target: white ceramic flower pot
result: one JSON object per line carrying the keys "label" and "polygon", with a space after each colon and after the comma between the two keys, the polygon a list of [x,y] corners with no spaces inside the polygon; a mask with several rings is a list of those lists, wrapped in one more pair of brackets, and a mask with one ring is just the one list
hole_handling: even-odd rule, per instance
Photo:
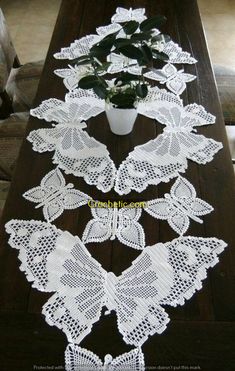
{"label": "white ceramic flower pot", "polygon": [[137,116],[137,111],[135,108],[129,109],[124,109],[116,108],[109,104],[106,104],[106,115],[112,132],[117,135],[125,135],[129,134],[132,130]]}

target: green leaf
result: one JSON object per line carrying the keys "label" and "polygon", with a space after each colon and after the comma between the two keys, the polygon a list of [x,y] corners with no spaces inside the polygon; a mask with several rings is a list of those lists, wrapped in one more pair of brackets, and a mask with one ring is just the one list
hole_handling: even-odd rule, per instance
{"label": "green leaf", "polygon": [[142,41],[147,41],[151,39],[151,32],[139,32],[141,33],[133,34],[130,39],[133,43],[134,43]]}
{"label": "green leaf", "polygon": [[94,45],[101,48],[109,49],[109,51],[112,47],[116,38],[116,34],[118,33],[115,33],[113,34],[108,35],[103,39],[98,43]]}
{"label": "green leaf", "polygon": [[166,54],[162,52],[158,52],[157,50],[152,49],[152,52],[155,59],[164,60],[162,61],[167,61],[169,58],[170,57]]}
{"label": "green leaf", "polygon": [[123,46],[129,45],[133,44],[132,43],[131,39],[119,38],[115,40],[114,45],[115,47],[119,48]]}
{"label": "green leaf", "polygon": [[145,98],[147,96],[148,92],[148,88],[146,84],[140,84],[136,86],[136,92],[137,96],[139,96],[141,98]]}
{"label": "green leaf", "polygon": [[126,45],[128,46],[123,46],[119,48],[118,49],[120,53],[129,58],[133,59],[137,59],[137,60],[143,57],[143,54],[141,50],[133,45]]}
{"label": "green leaf", "polygon": [[144,59],[146,62],[147,63],[151,62],[153,57],[151,48],[146,44],[144,44],[141,48],[142,51],[144,56]]}
{"label": "green leaf", "polygon": [[118,93],[110,98],[110,101],[119,108],[132,108],[134,107],[134,103],[136,99],[136,98],[135,94],[130,94]]}
{"label": "green leaf", "polygon": [[153,29],[153,28],[162,26],[165,23],[166,19],[167,18],[161,15],[157,15],[157,16],[150,18],[147,19],[143,21],[140,25],[140,30],[143,31],[148,31]]}
{"label": "green leaf", "polygon": [[90,55],[93,57],[98,57],[96,58],[102,57],[106,57],[109,53],[110,55],[110,48],[106,48],[95,45],[90,49]]}
{"label": "green leaf", "polygon": [[91,60],[89,59],[85,59],[83,60],[78,61],[74,60],[70,62],[72,63],[70,64],[78,66],[81,65],[91,64]]}
{"label": "green leaf", "polygon": [[89,58],[89,55],[83,55],[81,56],[76,58],[72,61],[79,61],[84,60]]}
{"label": "green leaf", "polygon": [[114,83],[116,86],[118,82],[121,82],[123,86],[124,85],[132,81],[137,81],[141,78],[137,75],[136,75],[126,72],[121,72],[120,74],[115,81]]}
{"label": "green leaf", "polygon": [[88,75],[90,76],[86,76],[79,80],[78,86],[82,89],[90,89],[96,87],[94,86],[100,85],[100,78],[98,76],[92,75]]}
{"label": "green leaf", "polygon": [[171,39],[169,35],[165,34],[158,34],[160,35],[153,36],[151,40],[153,42],[167,42],[171,41]]}
{"label": "green leaf", "polygon": [[113,63],[111,62],[103,62],[101,66],[100,64],[96,69],[96,72],[99,73],[106,71],[107,71],[108,67]]}
{"label": "green leaf", "polygon": [[108,92],[104,86],[100,84],[101,85],[94,86],[93,89],[96,94],[102,99],[106,99],[108,94]]}
{"label": "green leaf", "polygon": [[136,21],[133,20],[128,22],[123,26],[124,33],[125,32],[127,35],[132,34],[138,29],[139,25],[140,24]]}

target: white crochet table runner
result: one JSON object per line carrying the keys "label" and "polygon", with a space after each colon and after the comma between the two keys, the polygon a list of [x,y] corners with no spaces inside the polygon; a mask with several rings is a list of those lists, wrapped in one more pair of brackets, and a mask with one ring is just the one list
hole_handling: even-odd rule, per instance
{"label": "white crochet table runner", "polygon": [[[163,132],[154,139],[135,147],[117,169],[105,145],[89,135],[86,130],[86,121],[105,111],[105,102],[92,91],[79,89],[78,82],[81,77],[89,73],[89,66],[69,66],[54,72],[61,78],[68,91],[64,100],[52,98],[42,102],[40,106],[30,111],[32,115],[49,123],[45,128],[31,131],[28,137],[35,152],[53,152],[52,162],[57,166],[44,176],[40,183],[25,192],[23,197],[42,210],[42,216],[47,221],[25,220],[11,220],[6,225],[10,245],[19,250],[20,268],[35,289],[53,293],[42,310],[48,323],[59,328],[66,334],[69,344],[65,352],[65,366],[67,371],[94,370],[145,370],[144,357],[141,347],[148,338],[165,330],[170,319],[164,307],[182,305],[200,288],[207,275],[207,270],[218,262],[218,255],[224,250],[226,243],[220,239],[186,236],[190,223],[203,223],[202,217],[213,212],[213,206],[198,197],[194,186],[179,174],[185,172],[191,160],[201,165],[212,161],[215,154],[222,148],[222,144],[197,132],[200,127],[214,124],[216,119],[201,106],[195,103],[184,106],[180,95],[186,89],[186,85],[197,77],[177,68],[175,64],[193,64],[197,62],[189,53],[184,51],[172,40],[162,44],[162,51],[170,57],[162,69],[155,69],[144,76],[166,87],[168,91],[155,86],[149,89],[148,96],[138,103],[137,112],[156,121],[156,125],[164,125]],[[100,201],[76,189],[72,183],[67,183],[62,171],[83,178],[87,183],[95,186],[105,194],[113,188],[120,195],[134,191],[141,192],[150,186],[176,178],[170,190],[161,198],[145,200],[143,207],[112,207],[100,206]],[[81,348],[79,344],[92,330],[92,325],[100,319],[102,308],[106,308],[105,316],[115,311],[117,318],[117,327],[125,343],[133,346],[132,350],[114,358],[109,353],[102,359],[90,350]],[[109,25],[96,28],[96,34],[83,37],[54,55],[58,59],[72,60],[88,52],[93,45],[109,34],[117,32],[119,37],[123,37],[123,30],[119,23],[134,20],[141,22],[146,18],[144,9],[131,9],[117,8]],[[85,243],[101,243],[107,240],[117,239],[128,248],[138,249],[141,253],[120,276],[105,270],[90,254],[86,248]],[[64,211],[86,206],[91,202],[91,216],[80,238],[58,228],[52,224]],[[146,246],[144,229],[139,221],[143,211],[152,217],[167,222],[178,236],[172,241]],[[127,60],[114,53],[108,56],[110,75],[124,70],[137,75],[142,72],[134,60]]]}

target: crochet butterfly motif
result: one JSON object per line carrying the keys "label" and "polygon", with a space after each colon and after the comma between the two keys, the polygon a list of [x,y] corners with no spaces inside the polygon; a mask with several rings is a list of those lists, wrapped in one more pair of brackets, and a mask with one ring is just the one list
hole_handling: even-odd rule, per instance
{"label": "crochet butterfly motif", "polygon": [[169,195],[168,193],[164,195],[164,198],[160,198],[148,201],[145,211],[155,218],[163,220],[167,220],[172,229],[173,229],[180,235],[185,234],[189,227],[190,219],[202,224],[202,220],[198,217],[204,215],[205,215],[213,211],[213,207],[203,200],[196,197],[196,193],[195,189],[190,182],[180,176],[175,182],[171,189]]}
{"label": "crochet butterfly motif", "polygon": [[141,22],[147,18],[145,15],[145,9],[143,8],[134,9],[130,8],[131,9],[126,9],[122,7],[117,7],[116,12],[112,17],[111,20],[112,23],[120,23],[127,22],[133,20],[140,22]]}
{"label": "crochet butterfly motif", "polygon": [[175,102],[164,105],[160,101],[154,103],[151,110],[151,102],[147,102],[146,107],[143,102],[139,108],[140,112],[143,108],[145,115],[154,118],[160,123],[165,125],[163,133],[145,144],[136,147],[121,164],[118,170],[115,185],[115,191],[120,194],[127,194],[133,189],[141,193],[149,184],[157,184],[168,181],[187,169],[188,164],[187,159],[203,164],[212,161],[214,155],[222,148],[222,144],[204,136],[196,133],[194,128],[213,123],[215,118],[211,115],[207,114],[203,107],[194,104],[183,107],[179,104]]}
{"label": "crochet butterfly motif", "polygon": [[145,77],[158,81],[162,84],[166,84],[166,87],[175,94],[179,95],[183,93],[183,92],[186,88],[186,82],[190,82],[197,78],[196,77],[196,76],[186,73],[185,74],[183,69],[179,70],[175,69],[177,68],[171,64],[167,64],[161,69],[152,69],[152,71],[150,71],[144,74]]}
{"label": "crochet butterfly motif", "polygon": [[121,164],[118,171],[108,153],[106,146],[88,135],[83,129],[86,127],[85,120],[104,111],[104,101],[100,99],[93,93],[89,91],[84,92],[79,88],[66,95],[65,102],[53,99],[46,100],[37,108],[30,111],[32,115],[47,121],[59,122],[54,128],[33,130],[27,138],[33,145],[33,149],[38,152],[55,151],[52,161],[67,173],[83,177],[88,184],[95,184],[102,192],[107,192],[115,185],[115,191],[120,194],[128,194],[132,189],[141,192],[150,184],[157,184],[168,181],[177,176],[187,168],[187,158],[201,164],[205,164],[213,159],[214,154],[222,148],[222,144],[204,136],[194,133],[194,127],[215,123],[215,117],[205,111],[203,107],[196,104],[192,104],[184,107],[180,98],[164,90],[155,87],[150,89],[148,96],[138,104],[137,111],[141,114],[156,120],[166,126],[161,134],[156,138],[142,145],[136,147]]}
{"label": "crochet butterfly motif", "polygon": [[91,91],[84,92],[80,89],[66,95],[65,102],[55,99],[50,99],[44,102],[38,107],[30,111],[32,115],[44,119],[49,122],[57,122],[58,124],[51,128],[45,128],[32,131],[27,138],[33,145],[33,149],[38,152],[55,151],[52,161],[67,173],[83,177],[88,184],[94,184],[104,192],[108,192],[113,186],[116,169],[114,164],[105,145],[91,137],[83,130],[86,126],[85,120],[103,111],[104,109],[104,102],[97,97],[97,99]]}
{"label": "crochet butterfly motif", "polygon": [[104,357],[104,364],[102,361],[97,355],[90,351],[86,349],[82,348],[75,344],[69,344],[66,349],[65,356],[66,371],[79,371],[81,367],[81,369],[89,371],[122,371],[126,370],[133,371],[145,371],[144,360],[144,356],[140,348],[136,348],[115,358],[108,354]]}
{"label": "crochet butterfly motif", "polygon": [[138,249],[143,249],[145,246],[145,236],[144,231],[141,225],[138,221],[141,215],[141,208],[97,208],[93,207],[95,208],[91,208],[93,219],[89,221],[84,231],[82,240],[83,239],[84,243],[93,242],[102,242],[108,239],[114,240],[116,237],[122,243],[133,248]]}
{"label": "crochet butterfly motif", "polygon": [[[164,125],[162,133],[152,140],[136,147],[117,169],[105,145],[89,135],[85,130],[87,120],[105,111],[105,101],[90,90],[77,89],[79,80],[90,73],[89,65],[76,65],[56,70],[55,74],[63,79],[64,84],[69,91],[64,100],[48,99],[31,111],[32,115],[53,125],[33,131],[27,136],[36,152],[54,151],[53,162],[58,166],[43,177],[41,184],[23,193],[26,199],[36,204],[36,208],[42,207],[43,215],[48,222],[13,220],[6,224],[6,231],[10,235],[9,244],[19,250],[20,268],[34,287],[43,292],[50,292],[51,296],[44,306],[42,311],[48,323],[61,329],[67,336],[69,343],[65,353],[66,371],[77,371],[81,369],[119,371],[127,370],[144,371],[144,358],[141,347],[148,338],[165,330],[170,319],[167,313],[168,306],[183,305],[202,285],[202,280],[206,278],[207,270],[218,262],[218,256],[224,249],[227,243],[216,238],[184,236],[191,220],[202,223],[201,217],[213,211],[212,206],[197,197],[195,187],[178,174],[187,170],[188,159],[200,164],[208,163],[222,147],[221,143],[197,133],[196,127],[214,124],[215,118],[201,106],[193,103],[184,107],[179,95],[186,89],[186,83],[194,80],[195,76],[176,68],[173,64],[195,64],[196,59],[174,42],[159,41],[157,37],[155,48],[169,56],[163,69],[153,69],[144,76],[165,85],[171,92],[150,86],[147,97],[137,103],[137,112]],[[139,221],[142,210],[137,208],[91,208],[92,218],[85,227],[83,240],[50,224],[65,210],[83,206],[92,198],[78,190],[71,183],[67,184],[59,168],[70,174],[83,177],[86,182],[95,186],[104,193],[114,188],[118,194],[127,194],[133,190],[141,192],[151,184],[156,184],[178,177],[168,193],[161,198],[148,201],[144,210],[155,218],[166,221],[180,236],[172,241],[145,247],[145,233]],[[102,359],[92,352],[79,346],[80,342],[90,333],[94,324],[104,315],[115,311],[118,329],[125,342],[137,348],[113,358],[109,353]],[[97,33],[80,38],[53,56],[58,59],[73,60],[89,52],[91,47],[110,34],[116,32],[118,37],[123,37],[122,23],[134,20],[140,22],[146,19],[145,9],[126,9],[118,7],[109,25],[96,28]],[[116,239],[126,245],[141,251],[131,265],[118,276],[106,270],[91,256],[84,243],[99,242]],[[138,75],[142,73],[143,66],[139,67],[136,60],[118,55],[112,51],[106,58],[109,63],[108,72],[112,74],[123,71]],[[112,85],[114,80],[108,80],[108,84]],[[155,28],[154,36],[160,32]]]}
{"label": "crochet butterfly motif", "polygon": [[74,185],[70,183],[66,185],[65,179],[58,168],[48,173],[42,180],[40,186],[35,187],[24,193],[23,197],[30,201],[38,204],[35,208],[43,207],[43,214],[45,219],[49,222],[51,222],[57,218],[62,214],[64,210],[74,209],[86,204],[92,198],[84,193],[78,190],[74,189]]}
{"label": "crochet butterfly motif", "polygon": [[106,315],[114,310],[117,316],[118,329],[126,343],[139,347],[152,335],[162,333],[166,328],[169,318],[164,308],[165,305],[172,306],[183,305],[202,285],[201,281],[206,278],[206,272],[208,268],[214,266],[218,261],[217,255],[221,253],[226,245],[223,241],[215,238],[181,237],[169,242],[146,247],[142,252],[122,274],[118,276],[111,272],[107,272],[90,254],[79,238],[58,229],[54,226],[45,222],[33,221],[12,220],[6,224],[6,230],[10,235],[9,244],[14,248],[19,249],[20,269],[25,272],[28,280],[32,282],[32,286],[42,291],[54,293],[44,306],[43,312],[49,325],[54,325],[63,330],[67,336],[69,342],[79,344],[86,335],[91,331],[93,324],[99,320],[102,308],[107,307]]}

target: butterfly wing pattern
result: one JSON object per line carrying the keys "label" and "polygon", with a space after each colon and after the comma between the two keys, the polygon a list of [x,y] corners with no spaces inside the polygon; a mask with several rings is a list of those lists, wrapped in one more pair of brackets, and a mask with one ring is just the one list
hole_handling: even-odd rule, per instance
{"label": "butterfly wing pattern", "polygon": [[183,51],[181,47],[177,44],[172,41],[168,41],[170,42],[165,43],[163,50],[164,53],[168,55],[168,59],[169,58],[167,62],[169,62],[173,64],[193,64],[197,63],[197,60],[193,57],[190,54],[190,53]]}
{"label": "butterfly wing pattern", "polygon": [[79,344],[84,337],[90,332],[93,325],[100,318],[102,307],[106,307],[110,313],[113,309],[117,314],[118,328],[125,342],[140,347],[151,335],[163,333],[170,319],[162,305],[183,305],[186,299],[190,298],[196,290],[201,288],[201,281],[206,278],[206,272],[208,268],[214,266],[218,261],[217,255],[221,253],[226,245],[223,241],[214,238],[180,237],[168,243],[159,243],[155,245],[146,247],[140,255],[135,259],[130,267],[117,277],[114,273],[105,271],[102,267],[89,253],[79,238],[73,236],[68,232],[64,232],[45,222],[12,220],[6,224],[6,230],[10,235],[9,243],[13,247],[20,250],[19,258],[21,262],[21,270],[25,272],[28,279],[34,287],[42,291],[55,292],[44,306],[43,312],[49,325],[54,325],[63,330],[67,336],[69,342]]}
{"label": "butterfly wing pattern", "polygon": [[66,371],[76,371],[81,369],[92,371],[102,370],[103,368],[103,363],[102,361],[97,355],[90,351],[86,349],[82,348],[75,344],[72,343],[67,346],[65,353],[65,361]]}
{"label": "butterfly wing pattern", "polygon": [[114,211],[110,208],[94,208],[96,207],[90,209],[93,217],[87,224],[85,230],[84,230],[82,239],[84,243],[103,242],[112,237],[112,223]]}
{"label": "butterfly wing pattern", "polygon": [[138,66],[137,61],[138,60],[127,58],[129,57],[122,56],[115,53],[111,53],[111,54],[107,56],[107,61],[111,63],[107,70],[107,72],[111,74],[118,73],[122,71],[126,71],[132,74],[139,75],[141,75],[142,69],[142,67]]}
{"label": "butterfly wing pattern", "polygon": [[[213,237],[209,238],[185,236],[191,220],[202,223],[201,216],[208,214],[213,210],[212,206],[198,197],[192,184],[178,174],[187,171],[188,159],[201,164],[207,164],[222,147],[221,143],[197,133],[201,126],[214,124],[216,118],[196,103],[184,106],[180,96],[186,88],[186,83],[193,81],[196,77],[177,68],[172,64],[195,64],[197,60],[173,41],[159,43],[159,48],[169,57],[163,69],[154,69],[144,74],[146,78],[164,84],[169,91],[149,86],[147,97],[137,103],[137,112],[164,125],[162,133],[152,140],[136,147],[121,164],[117,170],[105,145],[93,138],[85,130],[87,126],[85,121],[105,111],[105,100],[100,98],[91,90],[77,89],[79,79],[91,73],[86,65],[57,69],[54,74],[61,77],[68,91],[64,101],[53,98],[46,100],[30,111],[31,115],[47,122],[52,126],[31,131],[27,139],[32,143],[33,150],[41,153],[54,151],[53,162],[58,167],[44,176],[40,184],[24,193],[25,198],[40,207],[47,222],[37,221],[11,220],[5,225],[9,238],[9,245],[19,251],[20,269],[35,289],[52,294],[41,310],[48,324],[62,330],[66,335],[69,343],[65,351],[66,371],[77,371],[84,368],[88,370],[119,371],[125,370],[145,371],[144,358],[141,348],[150,336],[164,332],[170,320],[167,311],[168,306],[184,305],[202,285],[202,281],[206,278],[208,269],[218,263],[218,257],[226,246],[226,242]],[[92,198],[74,188],[73,184],[67,184],[60,168],[67,174],[83,177],[86,182],[106,193],[114,188],[119,195],[127,194],[133,190],[141,193],[149,184],[156,185],[177,178],[170,191],[161,198],[149,201],[144,210],[156,219],[166,220],[179,236],[171,241],[146,247],[144,231],[139,221],[142,211],[138,208],[91,208],[92,218],[85,228],[82,239],[58,228],[51,224],[66,209],[72,209],[85,204]],[[136,348],[115,358],[108,354],[102,359],[92,352],[79,346],[102,316],[109,315],[113,310],[116,314],[117,327],[125,342]],[[91,47],[113,32],[124,38],[123,23],[134,20],[140,23],[146,19],[145,8],[127,9],[118,7],[111,20],[112,24],[96,28],[97,33],[80,38],[54,55],[56,59],[73,60],[90,52]],[[107,271],[91,256],[84,243],[99,242],[116,239],[126,245],[140,251],[136,259],[119,276]],[[143,72],[136,61],[116,54],[112,50],[106,60],[112,63],[108,67],[109,74],[124,71],[138,75]],[[109,85],[113,86],[115,80],[109,80]],[[159,31],[155,29],[153,35],[158,35]]]}
{"label": "butterfly wing pattern", "polygon": [[141,225],[138,221],[141,216],[142,212],[141,208],[121,208],[118,213],[118,225],[116,234],[119,241],[126,245],[139,250],[143,250],[145,247],[145,234],[143,229]]}
{"label": "butterfly wing pattern", "polygon": [[84,231],[82,239],[84,243],[95,242],[102,242],[108,239],[114,240],[116,237],[122,243],[133,248],[141,250],[145,247],[145,236],[144,231],[142,227],[138,221],[141,215],[141,208],[123,208],[118,210],[118,208],[97,208],[95,207],[91,209],[93,219],[88,222]]}
{"label": "butterfly wing pattern", "polygon": [[46,100],[37,108],[31,110],[31,114],[39,119],[43,119],[49,122],[55,122],[59,123],[55,127],[35,130],[31,131],[27,138],[32,144],[34,150],[38,152],[55,151],[52,161],[67,173],[83,177],[88,184],[94,184],[104,192],[108,192],[113,186],[116,170],[115,166],[109,155],[109,153],[105,145],[91,137],[83,130],[86,126],[84,120],[96,115],[104,110],[104,102],[91,92],[78,89],[66,95],[65,102],[53,99]]}
{"label": "butterfly wing pattern", "polygon": [[92,198],[80,191],[73,188],[74,186],[70,183],[66,186],[65,180],[58,167],[47,174],[41,181],[41,185],[33,188],[23,194],[23,197],[30,201],[38,204],[36,208],[43,206],[43,214],[45,219],[49,222],[51,222],[57,218],[62,214],[64,210],[74,209],[86,204]]}
{"label": "butterfly wing pattern", "polygon": [[144,74],[144,76],[148,78],[153,80],[158,81],[162,84],[166,84],[167,88],[172,92],[175,94],[179,95],[183,93],[183,92],[186,88],[186,82],[190,82],[197,78],[196,77],[196,76],[189,74],[183,72],[185,71],[181,70],[177,70],[175,66],[169,63],[165,65],[162,69],[152,69],[152,71],[150,71]]}
{"label": "butterfly wing pattern", "polygon": [[[78,66],[77,65],[73,66],[69,65],[69,68],[63,69],[58,69],[53,72],[59,77],[63,78],[63,82],[66,88],[70,91],[72,91],[78,88],[78,84],[81,78],[92,73],[92,71],[90,67],[86,65]],[[102,76],[105,72],[101,73],[98,74]]]}
{"label": "butterfly wing pattern", "polygon": [[76,40],[72,43],[71,43],[69,47],[62,48],[61,51],[54,54],[54,58],[59,59],[65,59],[72,60],[89,53],[91,47],[95,44],[99,42],[101,38],[97,35],[93,34],[92,35],[88,35]]}
{"label": "butterfly wing pattern", "polygon": [[38,152],[55,151],[53,157],[53,163],[68,174],[72,174],[79,177],[83,177],[88,184],[94,184],[96,187],[104,192],[108,192],[113,186],[116,170],[115,166],[109,155],[109,153],[105,145],[91,137],[84,131],[81,130],[74,125],[63,125],[59,124],[55,127],[50,129],[40,129],[32,131],[27,138],[33,145],[33,149]]}
{"label": "butterfly wing pattern", "polygon": [[97,355],[90,351],[86,349],[82,348],[75,344],[68,344],[65,354],[66,371],[77,371],[81,369],[92,371],[92,370],[97,371],[122,371],[126,370],[133,371],[145,371],[144,362],[144,356],[142,352],[141,348],[136,348],[119,356],[115,358],[108,354],[104,357],[104,364],[102,361]]}
{"label": "butterfly wing pattern", "polygon": [[127,22],[133,20],[138,21],[136,22],[141,22],[147,18],[145,15],[145,9],[143,8],[134,9],[130,8],[131,9],[126,9],[122,7],[117,7],[116,12],[111,19],[111,22],[114,23],[120,23]]}
{"label": "butterfly wing pattern", "polygon": [[[154,118],[160,123],[165,125],[163,132],[154,139],[142,145],[136,147],[122,163],[118,169],[115,187],[116,192],[120,194],[127,194],[133,189],[139,192],[143,191],[149,184],[153,184],[157,185],[161,182],[167,182],[171,179],[178,176],[180,172],[185,172],[188,165],[187,158],[200,164],[205,164],[211,161],[216,153],[222,148],[222,144],[210,138],[194,133],[194,127],[211,124],[215,123],[215,117],[205,111],[203,107],[194,104],[184,107],[181,105],[181,101],[174,101],[171,95],[168,94],[169,100],[168,107],[162,105],[161,99],[154,102],[154,107],[151,108],[151,102],[147,100],[145,109],[141,104],[140,110],[142,114],[147,114],[149,117]],[[155,95],[157,97],[157,90]]]}
{"label": "butterfly wing pattern", "polygon": [[202,224],[202,220],[198,217],[213,212],[213,207],[203,200],[196,197],[196,193],[195,189],[190,182],[182,177],[178,177],[171,189],[169,194],[165,194],[163,198],[159,198],[154,200],[148,201],[145,211],[155,218],[162,220],[167,220],[172,229],[173,229],[180,235],[184,235],[188,230],[191,219]]}
{"label": "butterfly wing pattern", "polygon": [[104,100],[100,99],[97,95],[90,90],[75,89],[74,91],[67,93],[65,97],[65,101],[58,100],[53,98],[43,101],[37,108],[31,109],[30,114],[35,117],[46,120],[48,122],[54,122],[62,124],[74,123],[75,124],[82,129],[86,127],[85,121],[92,117],[97,115],[104,111],[105,107]]}

